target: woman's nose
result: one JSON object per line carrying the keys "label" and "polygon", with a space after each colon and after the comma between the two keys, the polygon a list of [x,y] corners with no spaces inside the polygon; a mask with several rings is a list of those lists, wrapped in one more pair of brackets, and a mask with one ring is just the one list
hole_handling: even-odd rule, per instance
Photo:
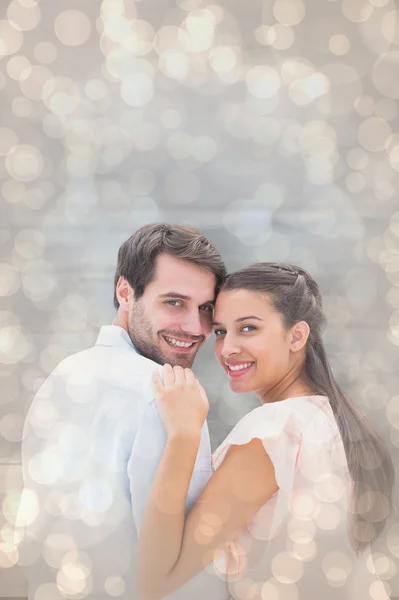
{"label": "woman's nose", "polygon": [[237,341],[230,337],[229,338],[226,334],[224,341],[223,340],[222,352],[221,352],[223,357],[227,359],[228,358],[232,356],[238,355],[240,352],[240,348],[237,343]]}

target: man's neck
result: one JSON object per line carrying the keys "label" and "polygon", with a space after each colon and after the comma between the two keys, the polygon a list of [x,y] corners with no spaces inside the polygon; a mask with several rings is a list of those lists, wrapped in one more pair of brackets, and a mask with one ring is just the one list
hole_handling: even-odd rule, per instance
{"label": "man's neck", "polygon": [[123,329],[127,332],[128,332],[127,313],[122,313],[121,315],[121,311],[118,310],[112,322],[112,325],[121,327]]}

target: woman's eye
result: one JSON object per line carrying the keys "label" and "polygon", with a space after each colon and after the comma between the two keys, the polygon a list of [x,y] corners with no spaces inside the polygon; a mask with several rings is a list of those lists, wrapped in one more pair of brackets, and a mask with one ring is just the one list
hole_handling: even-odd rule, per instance
{"label": "woman's eye", "polygon": [[221,329],[218,329],[214,330],[215,335],[218,336],[222,335],[226,332],[225,331]]}
{"label": "woman's eye", "polygon": [[248,331],[252,331],[256,329],[254,326],[249,325],[242,327],[242,331],[246,330]]}

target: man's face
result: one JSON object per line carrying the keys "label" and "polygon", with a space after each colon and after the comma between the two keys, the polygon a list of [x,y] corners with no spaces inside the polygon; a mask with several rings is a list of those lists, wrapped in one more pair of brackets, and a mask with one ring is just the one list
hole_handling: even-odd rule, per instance
{"label": "man's face", "polygon": [[138,300],[133,299],[129,310],[128,331],[133,343],[140,354],[160,364],[168,363],[174,366],[179,365],[185,368],[190,368],[199,349],[211,332],[216,279],[213,274],[187,261],[162,253],[157,259],[154,279],[148,284],[142,297]]}

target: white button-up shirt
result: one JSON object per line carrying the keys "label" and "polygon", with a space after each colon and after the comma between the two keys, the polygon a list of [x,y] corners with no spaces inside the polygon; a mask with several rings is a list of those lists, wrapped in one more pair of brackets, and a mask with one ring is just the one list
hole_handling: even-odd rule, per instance
{"label": "white button-up shirt", "polygon": [[[159,416],[151,382],[152,371],[160,366],[137,353],[126,331],[117,326],[104,326],[94,346],[62,361],[39,390],[30,408],[25,425],[22,448],[24,486],[17,524],[24,536],[20,545],[20,563],[25,566],[29,584],[29,600],[48,598],[55,600],[67,598],[98,600],[117,598],[121,600],[138,600],[134,580],[138,532],[155,474],[165,447],[166,434]],[[208,569],[193,579],[167,598],[175,600],[223,600],[229,597],[226,584]],[[195,501],[211,475],[211,452],[208,428],[205,424],[189,490],[187,508]]]}

